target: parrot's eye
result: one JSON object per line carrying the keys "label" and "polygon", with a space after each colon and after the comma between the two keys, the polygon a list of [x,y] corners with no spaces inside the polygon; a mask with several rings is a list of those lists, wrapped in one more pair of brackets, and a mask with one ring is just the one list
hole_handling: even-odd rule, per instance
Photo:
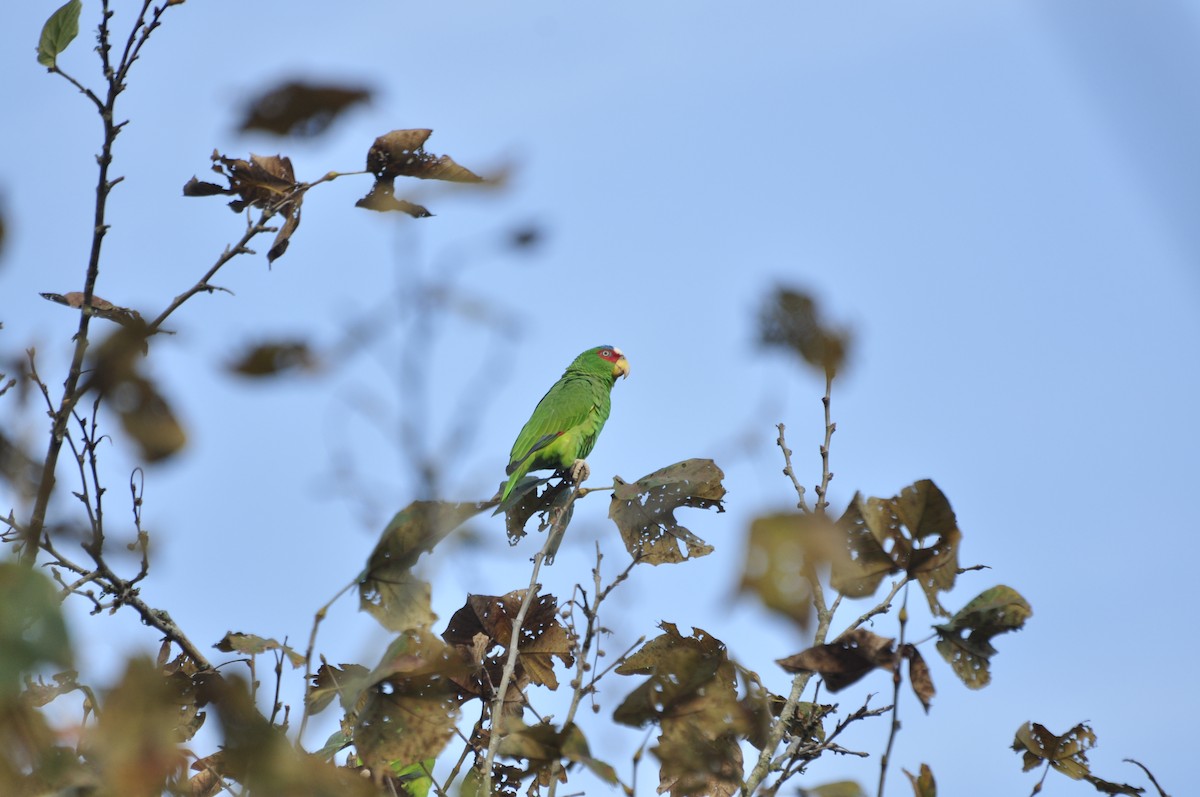
{"label": "parrot's eye", "polygon": [[612,354],[611,350],[605,349],[600,352],[600,356],[603,358],[609,358]]}

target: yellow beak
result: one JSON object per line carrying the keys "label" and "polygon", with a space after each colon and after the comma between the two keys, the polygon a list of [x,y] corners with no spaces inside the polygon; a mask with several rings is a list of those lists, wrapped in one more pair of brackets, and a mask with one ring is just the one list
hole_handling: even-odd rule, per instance
{"label": "yellow beak", "polygon": [[613,375],[614,379],[619,376],[623,378],[627,378],[630,371],[629,363],[625,357],[621,356],[613,365]]}

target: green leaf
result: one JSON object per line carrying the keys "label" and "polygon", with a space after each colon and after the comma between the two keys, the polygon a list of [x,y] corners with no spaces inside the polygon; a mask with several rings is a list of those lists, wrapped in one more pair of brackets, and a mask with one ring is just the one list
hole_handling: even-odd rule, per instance
{"label": "green leaf", "polygon": [[998,652],[989,641],[998,634],[1020,629],[1033,612],[1027,601],[1011,587],[999,585],[985,591],[972,600],[946,623],[933,626],[940,639],[936,648],[969,688],[980,689],[990,682],[989,666],[991,657]]}
{"label": "green leaf", "polygon": [[82,7],[81,0],[70,0],[49,17],[43,27],[37,49],[37,59],[39,64],[54,69],[57,65],[57,56],[65,50],[79,33],[79,20]]}
{"label": "green leaf", "polygon": [[46,664],[71,667],[72,653],[55,586],[43,575],[21,564],[0,562],[0,674],[0,702],[17,694],[21,690],[22,676]]}

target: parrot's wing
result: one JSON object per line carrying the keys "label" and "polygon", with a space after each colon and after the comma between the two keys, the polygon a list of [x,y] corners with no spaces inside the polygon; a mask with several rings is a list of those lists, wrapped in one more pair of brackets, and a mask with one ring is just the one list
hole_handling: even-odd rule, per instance
{"label": "parrot's wing", "polygon": [[513,446],[507,471],[510,475],[527,459],[562,435],[591,421],[598,404],[596,389],[585,379],[563,379],[556,383],[539,402],[528,422],[524,425]]}

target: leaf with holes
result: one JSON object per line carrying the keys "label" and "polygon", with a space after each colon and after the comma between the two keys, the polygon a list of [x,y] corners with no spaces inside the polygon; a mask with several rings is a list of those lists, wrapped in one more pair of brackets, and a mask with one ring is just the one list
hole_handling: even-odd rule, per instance
{"label": "leaf with holes", "polygon": [[946,617],[949,613],[939,604],[938,594],[953,588],[958,568],[957,550],[961,537],[954,514],[946,498],[931,480],[921,480],[906,488],[898,495],[888,499],[866,498],[857,493],[838,523],[844,534],[845,549],[832,560],[831,585],[849,597],[864,597],[874,594],[883,578],[889,574],[904,572],[922,587],[932,612]]}
{"label": "leaf with holes", "polygon": [[726,492],[722,482],[724,472],[710,459],[690,459],[661,469],[631,484],[615,477],[609,516],[618,527],[627,550],[636,560],[652,564],[675,563],[710,554],[714,549],[677,521],[674,514],[677,509],[690,507],[704,509],[715,507],[723,513],[722,499]]}
{"label": "leaf with holes", "polygon": [[370,676],[372,682],[354,727],[353,740],[363,763],[379,780],[397,765],[402,767],[439,756],[454,732],[460,714],[458,695],[454,680],[462,675],[463,663],[453,650],[426,632],[407,632],[395,641]]}
{"label": "leaf with holes", "polygon": [[1125,784],[1119,784],[1106,781],[1091,774],[1086,752],[1096,744],[1096,736],[1090,727],[1082,723],[1075,726],[1061,736],[1056,736],[1038,723],[1025,722],[1017,731],[1012,746],[1013,750],[1022,754],[1024,772],[1044,764],[1075,780],[1086,780],[1102,793],[1134,795],[1142,794],[1144,789]]}
{"label": "leaf with holes", "polygon": [[860,628],[843,635],[831,643],[811,648],[777,661],[782,668],[791,673],[806,671],[821,675],[830,691],[836,692],[854,683],[876,668],[881,668],[890,671],[896,666],[896,654],[892,647],[895,640],[877,635],[865,629]]}
{"label": "leaf with holes", "polygon": [[991,639],[999,634],[1020,629],[1032,614],[1032,609],[1026,600],[1011,587],[999,585],[985,591],[973,599],[946,623],[933,626],[939,637],[937,649],[967,686],[973,689],[982,688],[990,682],[990,660],[998,651],[991,645]]}

